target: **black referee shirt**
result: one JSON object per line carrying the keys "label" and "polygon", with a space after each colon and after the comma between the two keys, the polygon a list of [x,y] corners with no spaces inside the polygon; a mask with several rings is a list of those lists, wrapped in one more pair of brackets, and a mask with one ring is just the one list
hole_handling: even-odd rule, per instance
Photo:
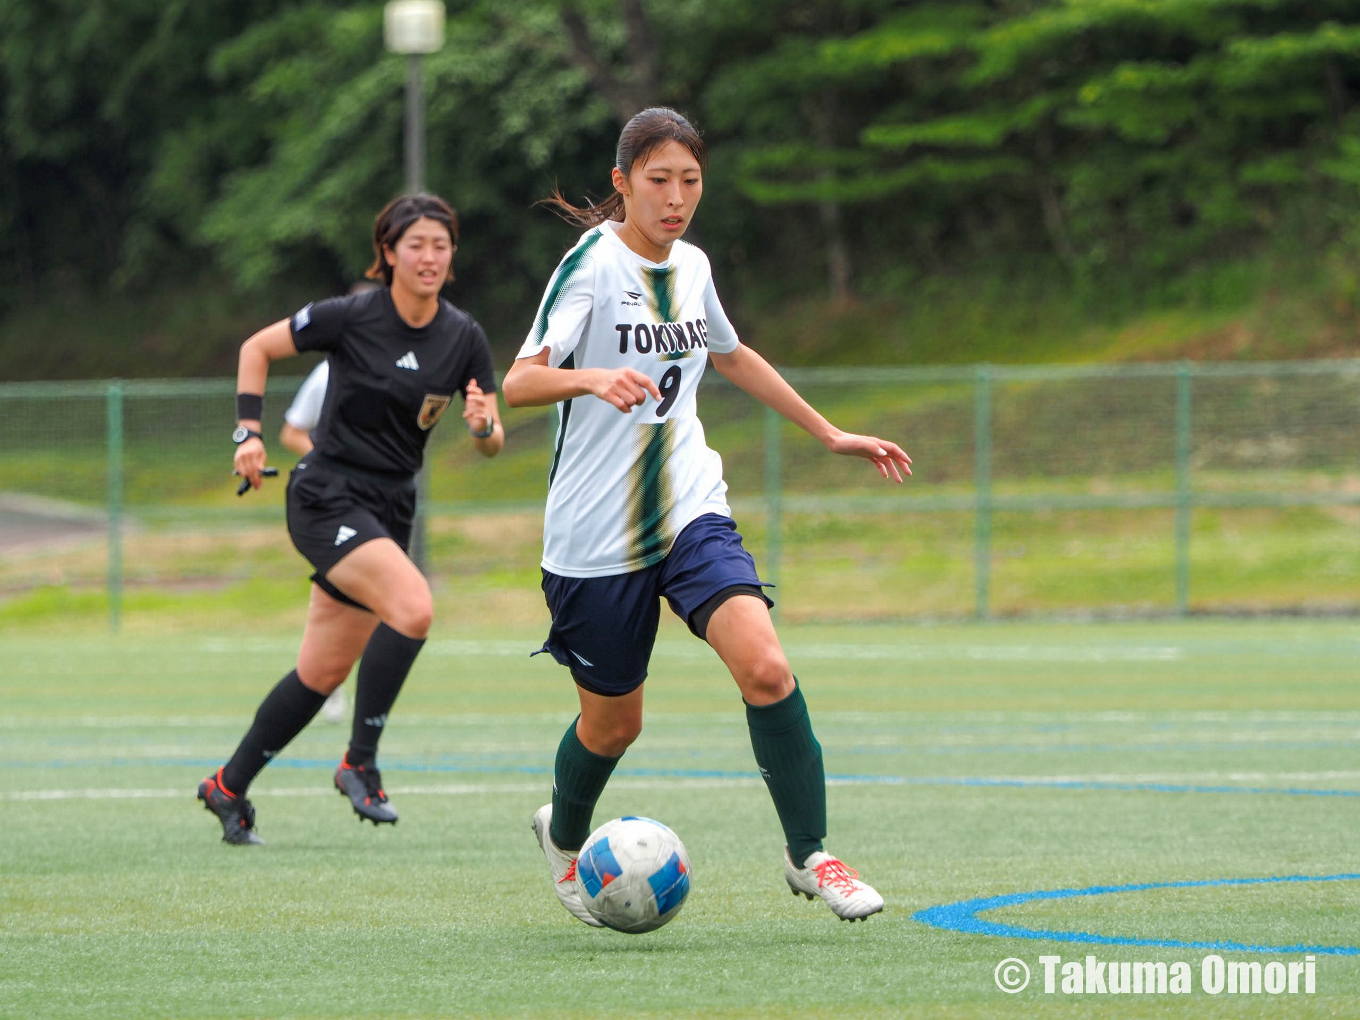
{"label": "black referee shirt", "polygon": [[428,434],[457,393],[466,396],[466,386],[473,378],[484,392],[496,392],[489,342],[477,321],[441,297],[435,318],[421,328],[412,327],[399,316],[387,287],[357,294],[311,303],[292,316],[290,323],[293,341],[298,351],[325,351],[330,359],[330,376],[320,420],[312,435],[316,451],[322,456],[367,470],[406,475],[419,471]]}

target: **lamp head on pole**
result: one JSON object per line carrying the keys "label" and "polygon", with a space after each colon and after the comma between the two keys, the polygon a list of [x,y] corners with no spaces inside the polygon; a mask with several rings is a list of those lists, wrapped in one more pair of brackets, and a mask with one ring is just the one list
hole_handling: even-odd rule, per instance
{"label": "lamp head on pole", "polygon": [[386,49],[391,52],[406,55],[413,55],[433,53],[441,49],[444,43],[445,7],[442,0],[390,0],[384,7],[384,40]]}

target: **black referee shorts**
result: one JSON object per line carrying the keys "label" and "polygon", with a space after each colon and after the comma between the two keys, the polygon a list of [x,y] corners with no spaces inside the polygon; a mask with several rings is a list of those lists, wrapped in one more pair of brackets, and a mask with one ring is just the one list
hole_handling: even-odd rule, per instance
{"label": "black referee shorts", "polygon": [[325,578],[331,568],[355,548],[375,538],[390,538],[408,552],[416,505],[417,486],[415,476],[384,475],[341,464],[313,453],[306,456],[291,472],[287,488],[287,527],[293,544],[315,570],[310,579],[335,599],[360,608],[368,608],[340,591]]}

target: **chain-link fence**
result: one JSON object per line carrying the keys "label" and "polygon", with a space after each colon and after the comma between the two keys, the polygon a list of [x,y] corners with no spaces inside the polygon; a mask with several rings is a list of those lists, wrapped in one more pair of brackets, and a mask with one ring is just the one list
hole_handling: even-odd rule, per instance
{"label": "chain-link fence", "polygon": [[[915,475],[904,487],[889,485],[865,462],[835,456],[712,373],[699,398],[710,444],[722,454],[737,519],[785,617],[806,620],[881,620],[1051,614],[1185,614],[1189,612],[1360,612],[1360,360],[1298,363],[796,370],[785,376],[838,427],[895,439],[913,456]],[[303,576],[302,565],[282,532],[282,479],[238,500],[231,474],[232,382],[213,380],[0,385],[0,605],[58,589],[104,599],[115,627],[134,590],[145,610],[220,587]],[[438,591],[512,605],[515,593],[536,599],[538,543],[554,423],[551,409],[504,410],[508,441],[502,456],[485,463],[455,426],[435,430],[427,457],[425,562]],[[297,378],[271,380],[264,427],[273,462],[285,470],[292,461],[275,439]]]}

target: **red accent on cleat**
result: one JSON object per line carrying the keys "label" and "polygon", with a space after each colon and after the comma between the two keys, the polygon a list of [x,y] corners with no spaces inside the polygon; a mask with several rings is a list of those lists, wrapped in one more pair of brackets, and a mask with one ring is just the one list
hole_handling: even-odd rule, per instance
{"label": "red accent on cleat", "polygon": [[844,893],[849,894],[853,893],[858,885],[855,881],[859,876],[857,871],[844,865],[839,859],[829,858],[814,867],[819,879],[819,888],[829,885],[840,888]]}

